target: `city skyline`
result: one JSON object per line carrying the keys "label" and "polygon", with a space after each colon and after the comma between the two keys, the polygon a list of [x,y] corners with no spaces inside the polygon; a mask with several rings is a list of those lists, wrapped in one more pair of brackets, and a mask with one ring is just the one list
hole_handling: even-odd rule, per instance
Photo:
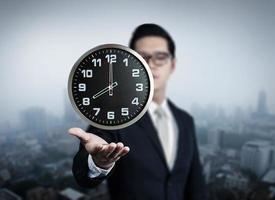
{"label": "city skyline", "polygon": [[[72,121],[78,119],[81,121],[82,125],[84,124],[88,125],[86,121],[80,117],[77,113],[73,108],[69,99],[66,94],[63,97],[62,112],[57,114],[51,112],[44,107],[40,106],[33,106],[27,107],[19,111],[17,115],[16,120],[6,120],[0,121],[0,136],[3,130],[19,130],[29,125],[33,126],[38,128],[45,129],[45,124],[52,124],[59,123],[65,116],[65,120]],[[199,104],[195,103],[191,105],[188,111],[192,114],[196,122],[202,119],[204,120],[210,117],[214,119],[218,117],[221,121],[226,119],[233,119],[237,120],[241,118],[259,117],[261,118],[267,116],[275,119],[275,114],[271,112],[268,107],[268,99],[267,95],[264,90],[259,91],[259,92],[254,105],[250,106],[243,107],[237,106],[229,112],[223,107],[214,104],[210,104],[203,106]],[[37,115],[33,118],[33,114]]]}

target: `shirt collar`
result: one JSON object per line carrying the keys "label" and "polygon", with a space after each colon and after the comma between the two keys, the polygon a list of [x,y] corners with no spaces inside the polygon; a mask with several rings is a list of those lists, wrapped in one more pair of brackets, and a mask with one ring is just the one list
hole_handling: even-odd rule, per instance
{"label": "shirt collar", "polygon": [[149,106],[148,110],[151,116],[154,116],[155,115],[155,111],[159,106],[162,107],[162,108],[165,112],[168,118],[172,117],[171,116],[170,110],[167,99],[166,97],[160,105],[153,101],[152,100]]}

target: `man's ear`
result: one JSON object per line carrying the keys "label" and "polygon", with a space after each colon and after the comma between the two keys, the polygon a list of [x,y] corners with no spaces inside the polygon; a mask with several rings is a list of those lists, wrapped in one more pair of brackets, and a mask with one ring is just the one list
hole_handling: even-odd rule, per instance
{"label": "man's ear", "polygon": [[171,73],[173,73],[176,67],[176,58],[172,58],[171,63]]}

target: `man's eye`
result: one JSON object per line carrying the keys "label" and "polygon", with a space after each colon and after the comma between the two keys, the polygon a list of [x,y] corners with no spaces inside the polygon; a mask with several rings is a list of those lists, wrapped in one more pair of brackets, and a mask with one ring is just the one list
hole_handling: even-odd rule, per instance
{"label": "man's eye", "polygon": [[164,60],[167,59],[167,55],[157,55],[156,58],[160,60]]}

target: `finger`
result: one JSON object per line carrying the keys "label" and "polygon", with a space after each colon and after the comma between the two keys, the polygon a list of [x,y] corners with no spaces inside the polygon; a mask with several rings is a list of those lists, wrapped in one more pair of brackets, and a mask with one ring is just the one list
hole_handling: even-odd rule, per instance
{"label": "finger", "polygon": [[115,158],[112,158],[111,161],[114,162],[118,161],[121,157],[119,156]]}
{"label": "finger", "polygon": [[105,144],[100,144],[96,146],[94,152],[93,150],[93,155],[95,155],[102,151],[104,147]]}
{"label": "finger", "polygon": [[125,147],[124,147],[122,152],[119,156],[121,157],[126,155],[130,150],[131,149],[127,146]]}
{"label": "finger", "polygon": [[114,162],[118,161],[121,157],[125,156],[130,150],[129,147],[124,147],[124,149],[123,147],[117,156],[112,158],[111,161]]}
{"label": "finger", "polygon": [[116,149],[117,148],[117,144],[113,143],[111,143],[109,147],[109,151],[107,155],[106,154],[106,158],[110,158],[108,157],[113,154],[113,153]]}
{"label": "finger", "polygon": [[109,158],[114,158],[118,157],[120,153],[122,153],[124,145],[122,144],[124,143],[119,142],[118,144],[117,142],[117,147],[116,148],[110,156],[109,154]]}
{"label": "finger", "polygon": [[89,141],[90,137],[90,135],[80,128],[71,128],[68,130],[69,134],[73,135],[77,137],[83,142],[85,143]]}
{"label": "finger", "polygon": [[116,148],[116,144],[112,142],[113,143],[107,144],[109,145],[104,145],[104,146],[101,152],[100,151],[100,155],[106,158],[108,158],[108,157]]}
{"label": "finger", "polygon": [[97,146],[96,145],[96,149],[94,153],[92,154],[93,158],[98,160],[102,162],[102,161],[106,162],[107,160],[105,156],[106,155],[107,147],[109,144],[102,144]]}

